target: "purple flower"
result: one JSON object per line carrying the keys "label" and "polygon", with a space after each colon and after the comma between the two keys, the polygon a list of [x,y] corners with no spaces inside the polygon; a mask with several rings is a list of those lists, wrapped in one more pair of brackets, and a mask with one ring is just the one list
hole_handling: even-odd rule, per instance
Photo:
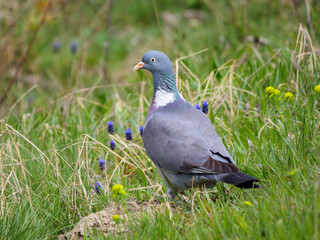
{"label": "purple flower", "polygon": [[70,44],[70,48],[72,53],[75,54],[77,52],[78,48],[78,43],[76,41],[72,41]]}
{"label": "purple flower", "polygon": [[101,194],[100,187],[101,189],[101,186],[99,182],[96,182],[94,186],[95,190],[98,194]]}
{"label": "purple flower", "polygon": [[99,159],[99,166],[101,170],[104,170],[105,168],[105,163],[106,163],[104,159],[100,158],[102,159]]}
{"label": "purple flower", "polygon": [[113,123],[114,122],[110,121],[108,123],[108,132],[111,134],[115,133],[114,132]]}
{"label": "purple flower", "polygon": [[28,104],[31,105],[33,104],[34,100],[34,98],[30,96],[28,99]]}
{"label": "purple flower", "polygon": [[54,40],[52,47],[53,47],[53,51],[54,53],[58,53],[60,51],[61,47],[61,42],[57,40],[55,42]]}
{"label": "purple flower", "polygon": [[132,140],[132,134],[130,129],[129,128],[125,131],[126,137],[127,140]]}
{"label": "purple flower", "polygon": [[204,101],[202,105],[202,112],[205,112],[203,113],[208,114],[208,102],[206,101]]}
{"label": "purple flower", "polygon": [[110,143],[110,149],[113,150],[114,150],[116,146],[114,140],[111,140]]}
{"label": "purple flower", "polygon": [[195,108],[200,110],[201,109],[200,104],[195,104]]}
{"label": "purple flower", "polygon": [[142,138],[143,130],[143,126],[140,126],[139,130],[140,128],[140,134]]}

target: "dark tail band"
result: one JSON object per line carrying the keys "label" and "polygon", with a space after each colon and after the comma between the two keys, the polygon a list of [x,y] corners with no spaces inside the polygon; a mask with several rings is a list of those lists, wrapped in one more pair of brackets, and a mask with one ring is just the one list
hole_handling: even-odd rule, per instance
{"label": "dark tail band", "polygon": [[241,172],[233,172],[235,173],[224,174],[220,174],[216,176],[217,180],[225,183],[235,185],[236,187],[243,188],[257,188],[261,187],[255,182],[259,182],[260,181],[256,178]]}

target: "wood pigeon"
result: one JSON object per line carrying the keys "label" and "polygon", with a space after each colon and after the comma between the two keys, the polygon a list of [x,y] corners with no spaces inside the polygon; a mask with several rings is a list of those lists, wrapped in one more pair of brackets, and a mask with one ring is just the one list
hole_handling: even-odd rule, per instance
{"label": "wood pigeon", "polygon": [[241,172],[235,164],[232,158],[214,128],[211,122],[207,116],[187,102],[179,93],[176,86],[175,75],[170,61],[166,54],[159,51],[150,51],[145,53],[142,59],[132,70],[147,69],[152,73],[153,77],[154,92],[152,102],[146,118],[143,130],[143,142],[147,153],[154,163],[160,175],[168,188],[168,193],[173,201],[178,193],[192,187],[202,187],[211,188],[215,186],[218,181],[221,182],[234,185],[240,188],[258,188],[258,179]]}

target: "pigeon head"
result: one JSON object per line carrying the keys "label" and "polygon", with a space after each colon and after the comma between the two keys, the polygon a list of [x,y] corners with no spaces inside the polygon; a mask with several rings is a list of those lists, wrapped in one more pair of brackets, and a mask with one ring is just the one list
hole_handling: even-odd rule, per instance
{"label": "pigeon head", "polygon": [[153,77],[153,81],[154,91],[153,98],[151,106],[151,109],[156,109],[177,101],[181,99],[181,97],[177,90],[175,79],[175,76],[170,60],[167,55],[159,51],[150,51],[145,53],[142,59],[142,61],[137,64],[133,69],[134,70],[142,69],[146,69],[152,73]]}
{"label": "pigeon head", "polygon": [[152,50],[154,51],[149,51],[146,53],[144,55],[141,62],[138,63],[133,69],[133,70],[144,69],[148,70],[153,74],[161,73],[164,74],[174,75],[174,72],[172,67],[171,62],[167,55],[159,51],[156,51]]}

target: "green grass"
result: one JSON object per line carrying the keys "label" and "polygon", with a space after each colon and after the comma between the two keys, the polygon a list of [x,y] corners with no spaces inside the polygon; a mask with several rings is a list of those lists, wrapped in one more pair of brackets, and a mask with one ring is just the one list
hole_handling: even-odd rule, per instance
{"label": "green grass", "polygon": [[[180,19],[175,25],[167,25],[160,19],[167,52],[178,72],[178,84],[180,92],[192,104],[208,101],[210,109],[208,116],[239,167],[242,171],[261,179],[261,188],[257,190],[243,190],[227,185],[219,184],[217,188],[204,191],[195,190],[186,192],[190,202],[180,201],[149,210],[128,222],[128,232],[118,235],[120,239],[318,239],[320,226],[320,164],[320,95],[313,90],[319,83],[320,66],[319,57],[319,2],[310,1],[311,30],[305,28],[308,14],[304,0],[294,9],[293,1],[261,1],[254,3],[243,1],[177,1],[157,1],[159,14],[169,11],[182,16],[185,9],[202,10],[206,17],[200,21]],[[16,84],[0,109],[1,118],[0,127],[0,239],[56,239],[58,235],[67,232],[82,218],[105,207],[112,198],[110,194],[112,184],[121,183],[128,194],[122,201],[125,207],[130,197],[148,201],[165,194],[165,187],[143,148],[139,130],[147,113],[153,90],[150,73],[130,71],[147,49],[162,49],[152,1],[143,1],[141,5],[128,1],[115,1],[108,59],[104,55],[105,23],[108,12],[105,1],[80,1],[76,4],[57,0],[49,14],[54,19],[43,24]],[[0,98],[6,88],[32,35],[32,17],[41,15],[42,10],[37,10],[29,0],[19,6],[4,6],[5,11],[14,13],[14,20],[4,14],[0,21],[1,36],[0,49],[6,61],[0,61]],[[269,85],[281,90],[281,99],[268,97],[264,91]],[[251,43],[246,40],[249,35],[268,39],[268,44]],[[58,54],[52,53],[52,42],[55,38],[62,42],[62,48]],[[79,42],[78,52],[74,55],[70,52],[69,43],[75,39]],[[106,170],[102,175],[97,164],[100,157],[106,158]],[[125,141],[124,132],[129,126],[133,132],[133,142]],[[115,125],[115,136],[108,135],[107,123],[110,119]],[[103,194],[97,196],[93,186],[98,180],[103,186]],[[176,66],[174,60],[205,49],[209,50],[178,61]],[[108,149],[111,137],[117,142],[115,152]],[[293,93],[293,99],[287,102],[282,95],[288,91]],[[102,75],[105,63],[108,67],[108,79]],[[96,239],[104,239],[100,232],[96,232]],[[15,24],[11,31],[8,27],[12,20]],[[250,201],[251,207],[243,201]]]}

